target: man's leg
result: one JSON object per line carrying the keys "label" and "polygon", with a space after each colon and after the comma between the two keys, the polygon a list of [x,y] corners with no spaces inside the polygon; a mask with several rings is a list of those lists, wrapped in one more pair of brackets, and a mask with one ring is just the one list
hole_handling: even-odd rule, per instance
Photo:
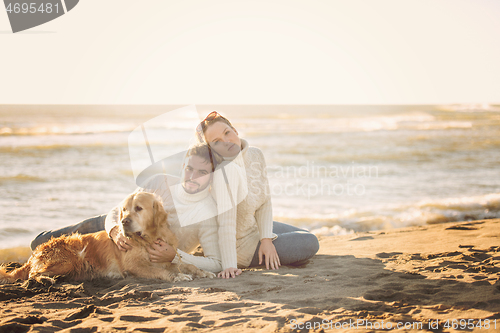
{"label": "man's leg", "polygon": [[33,250],[39,245],[48,241],[53,237],[56,238],[63,235],[69,235],[73,233],[77,232],[81,234],[86,234],[100,231],[105,229],[104,225],[106,214],[98,216],[96,216],[85,220],[79,223],[70,226],[55,230],[45,231],[39,234],[31,243],[31,249]]}
{"label": "man's leg", "polygon": [[[278,238],[273,241],[273,243],[279,256],[281,265],[300,264],[314,256],[319,249],[319,243],[317,237],[306,230],[302,229],[283,223],[277,222],[273,222],[273,232],[278,235]],[[258,256],[258,251],[261,243],[259,242],[250,266],[258,266],[259,259]]]}

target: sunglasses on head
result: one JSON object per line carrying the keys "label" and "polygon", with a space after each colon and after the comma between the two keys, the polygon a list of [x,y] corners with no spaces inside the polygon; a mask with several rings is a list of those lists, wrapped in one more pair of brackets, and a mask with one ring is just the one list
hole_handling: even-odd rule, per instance
{"label": "sunglasses on head", "polygon": [[204,130],[207,123],[219,117],[224,118],[216,111],[212,111],[212,112],[208,114],[206,118],[200,122],[201,123],[197,126],[196,130],[199,134],[203,133],[203,129]]}

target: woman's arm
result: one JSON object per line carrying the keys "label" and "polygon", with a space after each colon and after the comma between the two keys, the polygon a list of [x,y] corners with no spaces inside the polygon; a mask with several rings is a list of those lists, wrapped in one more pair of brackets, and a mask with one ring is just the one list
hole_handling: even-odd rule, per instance
{"label": "woman's arm", "polygon": [[259,190],[261,191],[261,195],[265,197],[264,203],[257,209],[255,213],[255,217],[259,231],[261,240],[265,238],[273,238],[273,218],[271,198],[269,184],[266,171],[266,165],[264,156],[262,152],[258,149],[257,161],[253,162],[251,166],[252,169],[257,169],[260,176],[260,180],[261,184],[251,184],[251,186],[256,186],[260,185]]}
{"label": "woman's arm", "polygon": [[255,217],[259,231],[260,239],[269,238],[274,238],[273,229],[273,219],[272,208],[271,197],[269,196],[264,203],[264,204],[259,207],[255,213]]}
{"label": "woman's arm", "polygon": [[258,171],[261,176],[261,185],[260,189],[263,191],[262,195],[265,196],[265,202],[255,211],[255,217],[259,231],[261,243],[260,245],[258,254],[259,258],[259,265],[263,263],[265,258],[265,264],[267,269],[278,269],[281,264],[280,263],[279,257],[272,241],[275,236],[273,233],[273,223],[272,206],[269,185],[267,177],[265,159],[263,154],[259,149],[257,161],[253,162],[251,167],[259,167]]}
{"label": "woman's arm", "polygon": [[270,196],[263,205],[256,211],[255,216],[259,230],[260,234],[261,242],[258,253],[259,257],[259,266],[265,261],[266,269],[278,269],[281,264],[280,263],[279,257],[272,241],[274,239],[274,235],[272,232],[273,221],[272,214],[271,200]]}
{"label": "woman's arm", "polygon": [[[236,235],[236,226],[237,212],[235,202],[238,202],[236,196],[238,192],[238,185],[241,180],[237,169],[239,166],[232,164],[227,164],[224,168],[225,176],[222,168],[217,170],[214,174],[213,185],[214,193],[217,204],[218,215],[217,219],[219,228],[218,227],[219,245],[222,264],[222,269],[237,268]],[[225,182],[227,178],[228,183]]]}

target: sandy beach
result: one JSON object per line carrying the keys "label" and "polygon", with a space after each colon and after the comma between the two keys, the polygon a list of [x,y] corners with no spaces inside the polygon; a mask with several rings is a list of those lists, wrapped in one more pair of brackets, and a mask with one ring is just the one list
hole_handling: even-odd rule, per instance
{"label": "sandy beach", "polygon": [[68,332],[123,331],[153,332],[182,331],[240,331],[283,332],[312,330],[370,332],[388,328],[413,331],[453,332],[455,328],[475,332],[495,331],[495,325],[500,328],[500,267],[500,219],[451,223],[320,238],[320,252],[302,267],[282,267],[276,272],[258,268],[245,270],[237,279],[203,279],[190,282],[170,283],[129,278],[121,280],[103,280],[79,283],[62,282],[48,287],[31,283],[7,285],[0,287],[0,332],[51,332],[63,330]]}

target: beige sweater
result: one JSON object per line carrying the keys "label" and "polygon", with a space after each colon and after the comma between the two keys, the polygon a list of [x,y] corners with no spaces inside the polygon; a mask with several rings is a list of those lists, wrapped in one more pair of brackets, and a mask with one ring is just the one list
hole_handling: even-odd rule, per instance
{"label": "beige sweater", "polygon": [[212,192],[217,203],[219,230],[219,242],[223,270],[232,267],[248,267],[256,250],[259,240],[265,238],[276,238],[272,231],[273,223],[272,208],[264,156],[260,149],[253,147],[249,147],[246,140],[242,140],[242,150],[234,159],[225,161],[219,165],[214,175]]}
{"label": "beige sweater", "polygon": [[[185,192],[177,177],[159,174],[148,179],[144,185],[136,190],[138,192],[143,191],[156,194],[161,197],[165,211],[169,214],[167,220],[171,229],[177,237],[179,241],[178,254],[180,255],[182,262],[192,264],[202,269],[216,273],[222,270],[218,243],[217,224],[216,218],[217,212],[214,200],[210,194],[209,187],[199,193],[193,194],[189,194]],[[118,226],[119,207],[117,206],[107,215],[105,223],[105,228],[108,234],[114,226]],[[205,257],[190,255],[201,243]],[[196,223],[181,227],[180,219],[183,222]],[[178,262],[177,255],[173,262]]]}

